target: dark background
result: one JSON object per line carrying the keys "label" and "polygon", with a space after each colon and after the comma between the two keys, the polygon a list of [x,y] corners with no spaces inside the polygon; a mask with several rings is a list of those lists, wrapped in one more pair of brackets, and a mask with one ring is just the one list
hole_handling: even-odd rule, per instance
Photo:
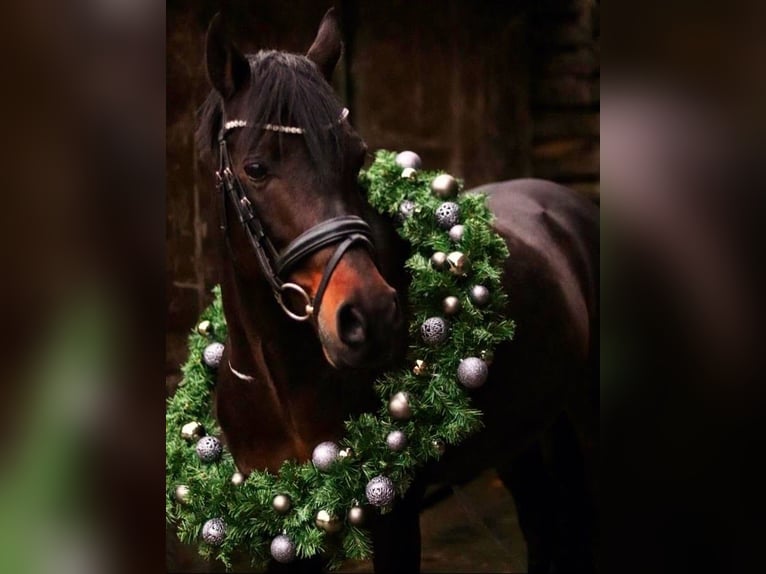
{"label": "dark background", "polygon": [[[413,150],[421,155],[426,169],[444,169],[461,178],[471,187],[492,181],[531,176],[551,179],[571,186],[597,201],[599,194],[599,88],[598,9],[592,0],[527,0],[480,2],[465,0],[390,1],[360,0],[335,3],[342,21],[345,51],[334,77],[334,88],[351,112],[350,119],[371,149]],[[186,334],[209,299],[209,290],[216,281],[217,249],[209,233],[213,196],[212,169],[198,163],[193,146],[194,114],[209,90],[204,67],[204,35],[210,19],[223,3],[206,0],[169,1],[167,8],[167,172],[166,287],[168,296],[166,374],[171,389],[184,358]],[[224,16],[239,47],[246,53],[270,47],[305,54],[330,1],[295,0],[287,2],[235,1],[225,3]]]}

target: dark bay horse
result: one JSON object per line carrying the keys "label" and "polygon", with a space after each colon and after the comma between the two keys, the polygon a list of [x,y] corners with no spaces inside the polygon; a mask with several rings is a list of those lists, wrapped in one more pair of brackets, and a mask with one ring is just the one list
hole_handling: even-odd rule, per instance
{"label": "dark bay horse", "polygon": [[[241,473],[256,469],[278,470],[284,459],[308,460],[318,442],[340,439],[347,417],[378,408],[371,384],[381,370],[402,363],[406,346],[406,245],[395,233],[393,223],[370,208],[356,180],[367,155],[366,145],[354,131],[328,82],[341,53],[341,37],[332,9],[322,21],[316,39],[305,56],[272,51],[243,56],[227,38],[218,15],[209,26],[206,48],[207,73],[214,89],[200,111],[198,146],[221,175],[218,227],[222,230],[222,296],[229,333],[216,387],[215,408],[226,442]],[[512,254],[505,265],[504,283],[510,298],[508,313],[517,323],[517,339],[497,349],[487,384],[473,394],[476,406],[482,410],[487,428],[425,470],[393,512],[372,521],[376,572],[418,572],[420,553],[418,514],[425,484],[432,479],[461,481],[492,465],[514,494],[528,545],[530,571],[572,570],[560,549],[563,540],[585,544],[586,525],[573,523],[567,536],[556,536],[556,497],[543,489],[548,471],[536,442],[545,430],[561,425],[561,416],[573,404],[588,405],[597,372],[598,334],[598,209],[567,188],[539,180],[518,180],[484,186],[500,232]],[[317,560],[290,568],[320,568]]]}

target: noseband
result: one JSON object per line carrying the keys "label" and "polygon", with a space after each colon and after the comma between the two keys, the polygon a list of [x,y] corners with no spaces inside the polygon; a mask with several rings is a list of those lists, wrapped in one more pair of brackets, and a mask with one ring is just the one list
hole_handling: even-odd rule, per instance
{"label": "noseband", "polygon": [[[226,141],[226,137],[231,130],[247,126],[247,122],[242,120],[231,120],[224,123],[219,136],[219,167],[216,172],[217,188],[220,193],[220,226],[230,250],[227,223],[228,197],[255,253],[259,268],[270,285],[276,300],[288,316],[297,321],[304,321],[313,316],[318,317],[319,307],[334,271],[346,251],[357,243],[361,243],[373,251],[371,228],[362,218],[350,215],[335,217],[324,221],[309,229],[290,242],[284,250],[277,252],[265,231],[261,218],[248,198],[239,179],[234,173]],[[301,285],[283,280],[303,260],[319,250],[337,244],[335,251],[326,264],[316,293],[313,300]],[[292,292],[300,296],[305,303],[304,314],[294,313],[286,304],[283,297],[286,292]],[[260,128],[269,131],[299,135],[304,133],[303,128],[299,127],[264,124]],[[349,113],[345,107],[338,121],[343,121]]]}

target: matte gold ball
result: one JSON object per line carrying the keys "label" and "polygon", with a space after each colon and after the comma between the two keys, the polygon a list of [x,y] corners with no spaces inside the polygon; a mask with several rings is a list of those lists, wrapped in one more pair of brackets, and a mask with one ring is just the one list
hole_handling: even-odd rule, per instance
{"label": "matte gold ball", "polygon": [[181,436],[188,441],[196,440],[201,438],[205,436],[205,432],[204,428],[200,423],[196,421],[192,421],[182,426],[181,432]]}
{"label": "matte gold ball", "polygon": [[408,420],[412,414],[409,402],[409,395],[405,392],[400,391],[391,397],[388,409],[392,417],[397,420]]}
{"label": "matte gold ball", "polygon": [[470,263],[467,257],[463,253],[456,251],[447,255],[447,264],[448,262],[450,272],[456,275],[463,276],[467,274],[470,269]]}
{"label": "matte gold ball", "polygon": [[432,255],[431,259],[431,263],[433,267],[440,270],[444,268],[447,263],[447,254],[443,252],[437,251]]}
{"label": "matte gold ball", "polygon": [[315,520],[316,526],[328,533],[336,533],[342,529],[342,522],[335,516],[324,510],[320,510],[317,514]]}
{"label": "matte gold ball", "polygon": [[431,188],[435,195],[441,198],[450,198],[456,196],[459,190],[459,185],[456,179],[452,176],[448,174],[441,174],[432,180]]}
{"label": "matte gold ball", "polygon": [[280,514],[285,514],[291,510],[292,502],[289,496],[283,494],[279,494],[274,497],[272,504],[275,511]]}
{"label": "matte gold ball", "polygon": [[364,510],[361,506],[355,505],[350,508],[347,514],[348,523],[355,526],[362,526],[365,521],[365,517]]}
{"label": "matte gold ball", "polygon": [[428,370],[428,366],[426,362],[420,359],[415,361],[415,365],[413,368],[413,373],[418,376],[423,376],[427,374]]}
{"label": "matte gold ball", "polygon": [[232,475],[231,479],[231,483],[236,486],[240,485],[244,482],[246,477],[241,473],[240,472],[236,472]]}
{"label": "matte gold ball", "polygon": [[212,334],[213,330],[212,323],[208,320],[202,320],[197,326],[197,332],[202,335],[207,336]]}
{"label": "matte gold ball", "polygon": [[460,301],[457,297],[453,296],[447,296],[443,301],[443,310],[446,316],[450,316],[456,314],[460,309],[461,305]]}
{"label": "matte gold ball", "polygon": [[177,501],[182,504],[187,504],[189,500],[188,501],[190,491],[189,487],[185,485],[178,485],[175,490],[174,494]]}

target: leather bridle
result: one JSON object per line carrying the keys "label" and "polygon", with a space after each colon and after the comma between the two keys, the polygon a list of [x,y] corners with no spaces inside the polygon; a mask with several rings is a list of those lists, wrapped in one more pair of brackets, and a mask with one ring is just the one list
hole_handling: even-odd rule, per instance
{"label": "leather bridle", "polygon": [[[243,186],[234,171],[226,140],[227,135],[233,130],[247,126],[247,122],[240,120],[222,121],[222,128],[219,134],[219,166],[216,172],[217,188],[220,193],[220,227],[224,235],[229,250],[231,251],[227,229],[227,214],[229,202],[232,206],[254,251],[258,265],[271,288],[276,300],[288,316],[297,321],[304,321],[313,316],[318,317],[320,305],[333,273],[344,254],[355,244],[361,243],[374,252],[371,227],[361,218],[351,215],[335,217],[324,221],[309,229],[290,242],[284,250],[278,253],[265,231],[263,223],[252,202],[248,199]],[[283,280],[303,260],[319,250],[334,244],[338,244],[325,266],[323,274],[313,300],[301,285]],[[305,304],[303,315],[296,313],[287,306],[283,298],[285,292],[292,292],[302,297]],[[270,124],[257,126],[263,130],[299,135],[304,133],[303,128]],[[345,108],[338,121],[343,121],[349,113]]]}

